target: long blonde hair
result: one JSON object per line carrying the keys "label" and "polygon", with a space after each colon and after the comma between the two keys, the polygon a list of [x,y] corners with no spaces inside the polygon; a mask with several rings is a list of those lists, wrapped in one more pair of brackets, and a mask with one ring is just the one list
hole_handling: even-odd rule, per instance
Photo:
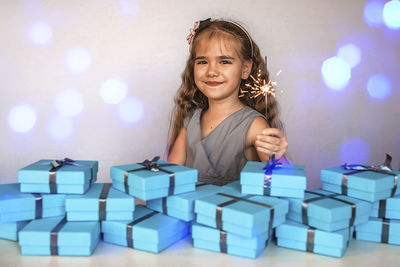
{"label": "long blonde hair", "polygon": [[[196,86],[194,79],[194,63],[196,56],[196,47],[198,43],[199,36],[208,36],[209,39],[216,38],[229,38],[229,41],[236,41],[239,51],[237,51],[242,60],[252,60],[253,63],[250,75],[256,78],[259,72],[261,79],[269,80],[269,74],[266,68],[264,60],[257,45],[251,38],[245,29],[237,23],[223,20],[213,20],[207,22],[206,25],[197,29],[193,40],[191,52],[186,64],[185,70],[182,74],[182,82],[175,97],[175,105],[172,111],[172,120],[170,120],[169,134],[167,152],[169,154],[182,127],[185,119],[189,112],[196,108],[208,108],[208,102],[207,98]],[[250,95],[245,93],[240,99],[244,105],[251,107],[266,116],[268,125],[273,128],[278,128],[283,130],[283,125],[279,118],[279,110],[277,102],[274,97],[269,97],[267,107],[264,97],[251,98]],[[245,84],[253,85],[254,81],[250,78],[241,81],[240,87],[244,89]]]}

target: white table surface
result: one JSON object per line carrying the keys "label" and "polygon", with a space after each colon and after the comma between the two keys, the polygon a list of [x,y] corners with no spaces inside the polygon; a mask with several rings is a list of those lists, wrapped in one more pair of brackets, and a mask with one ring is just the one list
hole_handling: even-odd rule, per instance
{"label": "white table surface", "polygon": [[336,258],[278,247],[274,243],[270,243],[266,249],[261,253],[257,259],[250,259],[193,248],[190,237],[187,237],[158,254],[151,253],[100,242],[92,256],[86,257],[44,256],[21,256],[18,243],[16,242],[0,239],[0,267],[11,266],[66,266],[70,267],[87,266],[94,266],[98,267],[103,266],[130,266],[134,267],[139,266],[200,266],[204,267],[219,266],[261,266],[265,267],[278,266],[316,266],[320,267],[339,266],[361,266],[365,267],[370,266],[379,266],[383,267],[392,266],[400,266],[400,246],[353,240],[342,258]]}

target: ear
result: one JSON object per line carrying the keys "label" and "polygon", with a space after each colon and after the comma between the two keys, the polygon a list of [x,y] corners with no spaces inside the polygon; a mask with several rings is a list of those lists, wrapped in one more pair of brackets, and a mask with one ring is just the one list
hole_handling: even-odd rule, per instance
{"label": "ear", "polygon": [[241,79],[246,80],[249,76],[251,72],[253,62],[250,58],[250,60],[247,60],[243,62],[242,68],[242,72]]}

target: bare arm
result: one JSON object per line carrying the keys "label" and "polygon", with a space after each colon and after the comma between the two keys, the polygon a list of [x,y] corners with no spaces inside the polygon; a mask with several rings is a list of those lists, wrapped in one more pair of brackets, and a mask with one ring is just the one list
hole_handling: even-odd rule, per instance
{"label": "bare arm", "polygon": [[263,118],[259,117],[254,120],[248,131],[246,138],[246,143],[252,144],[256,150],[258,156],[260,160],[264,162],[268,161],[271,155],[275,154],[277,159],[281,158],[286,152],[288,145],[287,139],[285,134],[280,130],[276,128],[269,128],[266,122]]}
{"label": "bare arm", "polygon": [[186,130],[183,126],[180,131],[168,157],[168,161],[172,163],[180,165],[184,165],[184,164],[186,160]]}

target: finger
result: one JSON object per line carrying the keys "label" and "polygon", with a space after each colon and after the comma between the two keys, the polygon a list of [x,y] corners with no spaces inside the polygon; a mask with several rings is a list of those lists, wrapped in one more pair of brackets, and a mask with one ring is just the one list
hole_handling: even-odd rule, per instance
{"label": "finger", "polygon": [[258,135],[256,141],[262,141],[260,142],[270,143],[275,145],[279,145],[283,140],[280,138],[274,136],[266,135]]}
{"label": "finger", "polygon": [[262,134],[265,135],[275,136],[279,137],[283,137],[285,136],[283,132],[280,129],[276,128],[265,128],[264,130],[263,128]]}
{"label": "finger", "polygon": [[255,143],[255,147],[258,148],[262,148],[262,149],[270,151],[270,153],[276,153],[281,150],[279,145],[275,145],[273,144],[260,141],[256,141]]}

